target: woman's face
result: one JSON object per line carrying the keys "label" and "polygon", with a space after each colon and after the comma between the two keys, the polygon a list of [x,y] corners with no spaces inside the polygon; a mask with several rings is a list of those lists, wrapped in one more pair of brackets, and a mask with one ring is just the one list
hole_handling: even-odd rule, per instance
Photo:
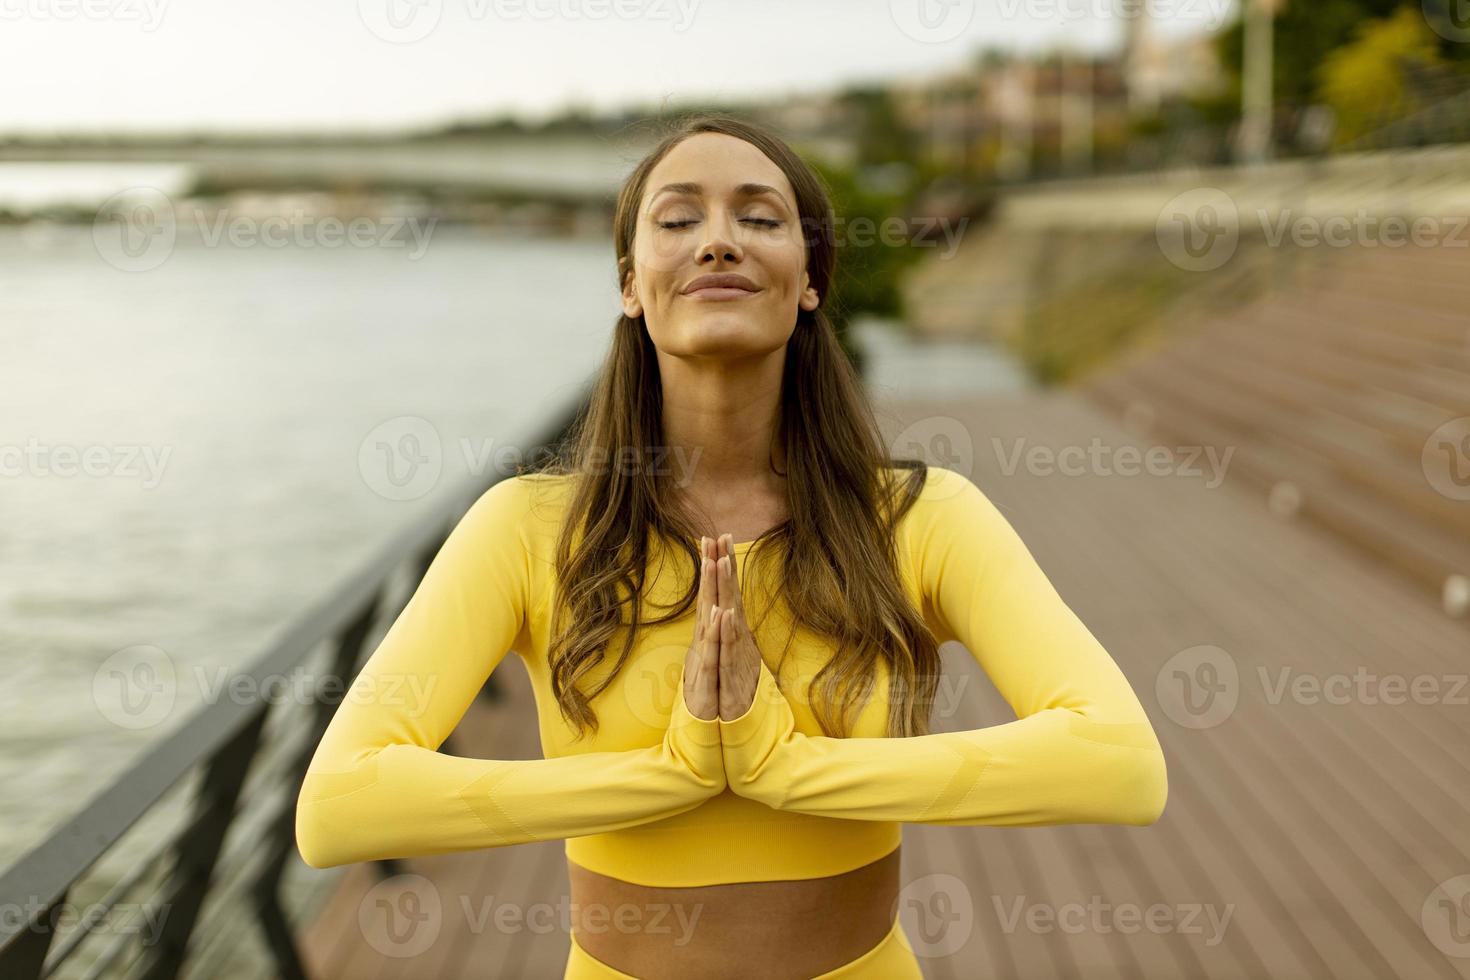
{"label": "woman's face", "polygon": [[[650,172],[639,207],[632,254],[633,270],[624,282],[623,310],[631,318],[643,316],[653,343],[662,353],[680,356],[738,356],[766,353],[783,347],[794,330],[798,309],[814,310],[820,300],[806,273],[806,251],[794,194],[782,170],[751,143],[720,133],[699,133],[678,143]],[[714,275],[742,276],[747,288],[696,289],[699,278]]]}

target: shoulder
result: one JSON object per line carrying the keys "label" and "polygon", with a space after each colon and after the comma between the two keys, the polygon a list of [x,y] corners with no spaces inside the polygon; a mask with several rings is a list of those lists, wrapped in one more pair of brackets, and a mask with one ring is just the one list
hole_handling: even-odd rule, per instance
{"label": "shoulder", "polygon": [[533,542],[559,530],[565,510],[575,488],[573,475],[568,474],[532,472],[503,477],[482,492],[469,509],[477,524],[503,532],[514,528],[527,543]]}
{"label": "shoulder", "polygon": [[490,571],[504,586],[516,581],[531,614],[544,603],[549,568],[553,568],[556,542],[572,487],[572,479],[560,474],[531,472],[503,477],[479,493],[462,518],[455,534],[465,542],[454,553],[470,556],[477,567]]}
{"label": "shoulder", "polygon": [[946,467],[930,465],[912,505],[900,520],[901,539],[908,550],[922,564],[945,561],[957,546],[991,548],[1008,543],[1015,533],[1008,519],[986,493],[966,474]]}
{"label": "shoulder", "polygon": [[[989,502],[978,486],[967,476],[950,468],[926,464],[922,481],[914,494],[913,504],[905,514],[905,522],[923,524],[939,520],[953,519],[955,514]],[[915,479],[910,468],[889,468],[887,473],[898,499],[903,501],[908,480]]]}

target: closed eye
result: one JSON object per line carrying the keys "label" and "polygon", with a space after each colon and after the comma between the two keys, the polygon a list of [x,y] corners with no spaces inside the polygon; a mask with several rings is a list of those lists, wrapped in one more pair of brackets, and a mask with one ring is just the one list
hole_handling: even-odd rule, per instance
{"label": "closed eye", "polygon": [[[782,224],[780,220],[760,218],[745,218],[739,220],[767,227],[776,227]],[[658,222],[659,227],[667,229],[671,229],[680,228],[695,223],[695,219],[684,219],[684,220],[665,222]]]}

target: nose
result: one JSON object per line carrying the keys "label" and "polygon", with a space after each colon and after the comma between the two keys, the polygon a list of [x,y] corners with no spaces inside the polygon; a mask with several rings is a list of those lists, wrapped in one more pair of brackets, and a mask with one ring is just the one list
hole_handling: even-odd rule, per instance
{"label": "nose", "polygon": [[711,260],[731,262],[738,262],[743,256],[743,251],[730,233],[727,220],[711,220],[707,226],[712,237],[701,245],[697,254],[697,264],[705,264]]}

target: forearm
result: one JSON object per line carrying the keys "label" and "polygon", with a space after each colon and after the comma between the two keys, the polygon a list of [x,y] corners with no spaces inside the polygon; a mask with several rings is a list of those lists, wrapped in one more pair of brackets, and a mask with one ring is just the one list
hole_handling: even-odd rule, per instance
{"label": "forearm", "polygon": [[1145,825],[1157,820],[1167,796],[1167,773],[1156,735],[1145,717],[1104,723],[1070,708],[1050,708],[1011,722],[982,729],[902,738],[836,738],[796,732],[791,710],[765,666],[755,700],[747,714],[721,722],[725,772],[733,791],[777,809],[831,817],[951,825],[1034,826],[1076,822]]}
{"label": "forearm", "polygon": [[669,730],[659,745],[621,752],[594,752],[537,760],[472,759],[446,755],[424,746],[404,743],[337,753],[333,747],[315,757],[303,784],[296,811],[297,844],[303,858],[312,867],[324,868],[359,861],[448,853],[607,832],[667,817],[694,808],[725,788],[716,721],[693,718],[678,697]]}

